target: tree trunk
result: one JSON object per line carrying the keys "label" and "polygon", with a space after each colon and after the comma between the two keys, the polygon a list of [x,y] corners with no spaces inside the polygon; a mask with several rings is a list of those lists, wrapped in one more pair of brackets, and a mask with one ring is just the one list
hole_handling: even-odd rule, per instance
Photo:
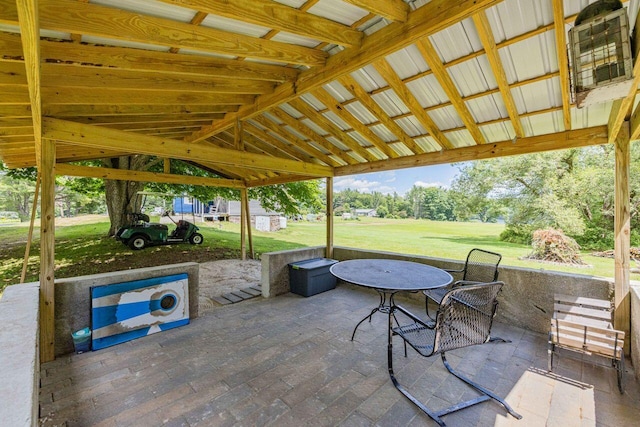
{"label": "tree trunk", "polygon": [[[108,235],[113,236],[123,226],[127,224],[127,214],[140,211],[141,198],[136,197],[138,192],[143,190],[145,186],[144,182],[105,180],[105,189],[106,203],[110,221],[110,227]],[[135,170],[142,170],[145,168],[148,158],[147,156],[128,156],[104,160],[105,165],[113,168]]]}

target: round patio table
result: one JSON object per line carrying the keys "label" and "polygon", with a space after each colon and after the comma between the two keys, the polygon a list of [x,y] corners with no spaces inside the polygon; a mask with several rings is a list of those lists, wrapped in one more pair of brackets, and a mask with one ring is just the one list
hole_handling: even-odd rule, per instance
{"label": "round patio table", "polygon": [[354,259],[333,264],[330,268],[330,272],[339,279],[356,285],[373,289],[378,292],[380,299],[379,305],[372,309],[371,313],[362,319],[355,327],[351,339],[352,341],[358,328],[368,317],[370,323],[374,313],[379,312],[388,313],[395,294],[402,291],[413,292],[443,287],[451,283],[453,279],[451,275],[444,270],[424,264],[408,261],[384,259]]}

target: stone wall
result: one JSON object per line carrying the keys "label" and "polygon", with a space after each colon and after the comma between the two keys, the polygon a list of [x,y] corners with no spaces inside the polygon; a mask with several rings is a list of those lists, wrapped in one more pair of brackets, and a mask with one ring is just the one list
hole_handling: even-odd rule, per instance
{"label": "stone wall", "polygon": [[121,271],[92,275],[60,279],[55,279],[55,355],[57,356],[74,352],[74,347],[71,333],[78,330],[91,325],[90,315],[91,305],[90,288],[92,287],[183,273],[188,273],[189,299],[189,314],[191,319],[198,317],[199,263],[183,263],[177,264]]}
{"label": "stone wall", "polygon": [[0,425],[16,427],[38,426],[40,364],[39,359],[39,282],[34,282],[10,286],[5,289],[0,301],[0,370],[2,381],[0,381]]}

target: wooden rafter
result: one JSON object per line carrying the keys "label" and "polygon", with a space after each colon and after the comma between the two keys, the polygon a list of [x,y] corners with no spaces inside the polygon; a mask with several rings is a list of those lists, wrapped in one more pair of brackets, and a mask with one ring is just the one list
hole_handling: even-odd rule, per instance
{"label": "wooden rafter", "polygon": [[483,144],[487,142],[476,123],[476,121],[461,96],[455,84],[443,64],[434,46],[428,38],[424,38],[415,44],[427,62],[436,78],[471,135],[476,144]]}
{"label": "wooden rafter", "polygon": [[498,51],[491,27],[484,11],[473,14],[473,21],[477,29],[479,37],[483,46],[488,60],[501,93],[504,104],[513,126],[517,137],[521,139],[524,135],[524,130],[521,122],[520,115],[515,104]]}
{"label": "wooden rafter", "polygon": [[402,101],[417,120],[433,138],[436,144],[443,148],[453,148],[453,146],[424,109],[415,96],[403,82],[387,61],[383,59],[373,64],[375,68],[387,82],[396,94]]}
{"label": "wooden rafter", "polygon": [[409,14],[406,21],[401,23],[395,22],[365,38],[360,47],[347,49],[328,58],[325,65],[313,68],[300,74],[296,85],[282,85],[274,96],[264,96],[266,99],[258,99],[253,106],[241,109],[236,113],[229,114],[223,119],[193,134],[187,141],[201,140],[232,126],[236,118],[250,118],[291,99],[320,87],[345,74],[353,72],[400,49],[410,45],[419,39],[438,32],[453,24],[471,16],[477,12],[499,3],[502,0],[433,0]]}
{"label": "wooden rafter", "polygon": [[[322,128],[328,131],[331,136],[335,138],[347,147],[351,152],[361,153],[365,155],[370,155],[361,152],[363,150],[367,151],[360,145],[358,141],[353,138],[346,132],[326,117],[300,98],[289,101],[290,105],[310,120]],[[351,157],[347,157],[352,164],[356,160]]]}
{"label": "wooden rafter", "polygon": [[[252,62],[242,62],[228,59],[191,55],[178,55],[165,52],[151,51],[123,47],[101,46],[45,40],[41,40],[41,60],[50,63],[66,63],[70,62],[90,68],[113,68],[136,71],[150,71],[157,73],[196,75],[234,79],[251,79],[281,82],[294,80],[300,72],[292,68]],[[13,34],[0,32],[0,52],[11,58],[22,57],[22,50],[20,37]]]}
{"label": "wooden rafter", "polygon": [[[274,92],[274,82],[244,79],[234,80],[232,85],[228,78],[218,77],[189,75],[172,75],[150,71],[135,71],[119,69],[87,67],[79,67],[75,65],[47,63],[42,64],[43,86],[52,87],[86,87],[110,89],[127,89],[165,91],[240,94],[264,94]],[[15,79],[20,74],[11,74]]]}
{"label": "wooden rafter", "polygon": [[293,144],[300,150],[314,157],[319,159],[327,165],[336,166],[350,163],[343,159],[343,157],[351,160],[351,164],[356,162],[349,156],[339,150],[335,150],[339,153],[334,156],[340,160],[336,160],[330,156],[332,154],[329,150],[329,156],[323,151],[314,146],[314,144],[309,141],[305,141],[288,132],[271,120],[261,116],[251,119],[262,126],[271,134],[284,141],[289,141]]}
{"label": "wooden rafter", "polygon": [[321,17],[305,13],[299,10],[276,2],[264,0],[245,0],[232,2],[220,0],[160,0],[164,2],[197,10],[207,13],[247,22],[280,31],[284,31],[317,40],[349,47],[359,46],[363,34],[349,27]]}
{"label": "wooden rafter", "polygon": [[22,36],[22,47],[24,54],[24,67],[26,71],[25,79],[28,86],[29,99],[35,144],[36,160],[39,167],[40,163],[40,155],[42,143],[42,105],[41,82],[39,20],[38,2],[29,0],[20,0],[15,2],[19,19],[19,23]]}
{"label": "wooden rafter", "polygon": [[571,129],[570,95],[569,84],[569,68],[566,45],[566,35],[563,0],[553,0],[554,27],[555,31],[556,49],[558,61],[559,75],[559,79],[562,99],[564,126],[566,131]]}
{"label": "wooden rafter", "polygon": [[[633,81],[626,97],[620,100],[614,101],[611,110],[608,122],[609,134],[609,143],[614,143],[618,137],[623,125],[624,121],[629,118],[634,101],[637,94],[640,81],[640,61],[636,59],[633,69]],[[630,130],[631,139],[637,139],[640,132],[638,129],[638,122],[637,117],[632,122],[632,126]],[[634,112],[634,116],[638,115]]]}
{"label": "wooden rafter", "polygon": [[[223,31],[135,13],[113,8],[70,0],[40,0],[39,5],[41,13],[41,28],[58,31],[146,43],[151,43],[163,46],[185,48],[214,53],[234,56],[238,55],[282,63],[290,63],[311,66],[324,65],[327,56],[325,52],[300,46],[268,40],[263,40],[235,33],[230,33]],[[5,21],[11,21],[13,10],[5,5],[6,14]],[[125,23],[136,23],[129,26]]]}
{"label": "wooden rafter", "polygon": [[406,22],[409,11],[409,5],[402,0],[373,1],[369,0],[343,0],[348,3],[355,5],[376,15],[379,15],[390,20],[400,22]]}
{"label": "wooden rafter", "polygon": [[[337,80],[354,95],[355,99],[359,100],[369,111],[373,115],[392,133],[397,136],[402,143],[413,153],[423,153],[424,151],[420,146],[416,144],[410,136],[392,119],[388,115],[373,98],[369,93],[365,91],[355,79],[349,75],[344,75]],[[400,155],[392,149],[390,157],[394,158]]]}
{"label": "wooden rafter", "polygon": [[[347,110],[343,109],[338,106],[339,102],[325,90],[320,88],[311,92],[315,97],[342,120],[350,126],[364,138],[369,141],[372,145],[383,153],[386,157],[396,157],[395,153],[389,145],[357,118]],[[354,152],[362,156],[369,161],[379,160],[377,157],[368,151],[364,152],[365,148],[358,144]]]}
{"label": "wooden rafter", "polygon": [[[339,156],[346,161],[350,156],[326,138],[320,135],[310,128],[279,108],[270,111],[271,114],[299,133],[305,136],[311,141],[335,155]],[[367,150],[361,147],[357,154],[363,153]]]}

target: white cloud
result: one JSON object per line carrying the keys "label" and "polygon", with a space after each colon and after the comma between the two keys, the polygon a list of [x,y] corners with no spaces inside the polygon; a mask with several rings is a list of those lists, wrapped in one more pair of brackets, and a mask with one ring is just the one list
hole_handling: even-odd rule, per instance
{"label": "white cloud", "polygon": [[395,188],[385,185],[378,181],[372,181],[361,179],[357,179],[349,177],[345,177],[334,181],[334,191],[340,191],[346,189],[350,189],[358,191],[362,193],[370,193],[375,191],[387,194],[396,191]]}

